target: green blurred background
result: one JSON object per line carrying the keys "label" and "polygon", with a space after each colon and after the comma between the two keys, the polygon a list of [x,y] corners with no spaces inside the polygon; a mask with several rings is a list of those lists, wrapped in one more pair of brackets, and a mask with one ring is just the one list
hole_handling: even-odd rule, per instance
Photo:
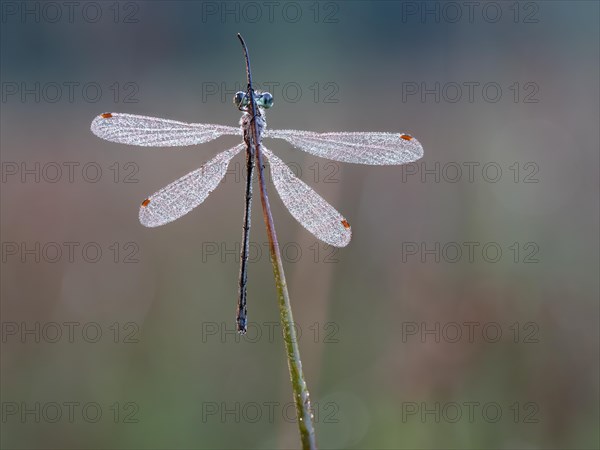
{"label": "green blurred background", "polygon": [[598,449],[599,89],[599,3],[593,1],[469,2],[215,2],[179,1],[54,3],[3,1],[1,29],[2,293],[2,448],[36,449],[299,448],[282,338],[277,327],[278,309],[259,201],[255,202],[249,289],[249,335],[238,340],[233,332],[243,200],[243,157],[236,158],[224,182],[199,209],[169,226],[146,230],[136,218],[140,200],[239,141],[227,136],[196,148],[142,149],[101,141],[88,131],[93,116],[106,111],[127,112],[187,121],[236,125],[240,116],[230,99],[245,78],[241,48],[234,34],[241,31],[250,47],[255,83],[268,85],[276,100],[268,118],[269,127],[330,131],[393,131],[414,134],[426,149],[423,161],[406,167],[373,167],[329,162],[299,152],[281,140],[267,143],[350,221],[354,234],[349,247],[335,251],[316,241],[285,210],[271,186],[271,198],[300,339],[305,373],[315,407],[317,435],[321,448]]}

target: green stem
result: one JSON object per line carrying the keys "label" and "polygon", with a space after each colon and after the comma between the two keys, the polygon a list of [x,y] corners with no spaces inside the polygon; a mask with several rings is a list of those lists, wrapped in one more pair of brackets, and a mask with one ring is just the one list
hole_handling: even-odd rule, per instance
{"label": "green stem", "polygon": [[[303,449],[316,450],[317,447],[310,402],[310,395],[303,374],[302,365],[294,323],[290,300],[278,242],[267,193],[264,173],[263,156],[260,150],[256,122],[253,118],[251,130],[258,173],[261,200],[269,244],[270,254],[278,297],[281,321],[289,371],[293,390],[293,395],[297,414],[299,430]],[[245,53],[249,93],[252,93],[250,64],[247,49],[243,38],[238,34]],[[254,118],[257,112],[257,106],[253,95],[250,95],[250,112]]]}
{"label": "green stem", "polygon": [[301,358],[295,329],[291,305],[288,291],[278,242],[271,212],[263,173],[262,156],[259,150],[257,154],[258,175],[260,186],[260,193],[264,216],[269,242],[270,254],[278,297],[279,303],[280,317],[285,345],[289,371],[291,380],[299,427],[303,449],[316,449],[316,441],[310,402],[310,395],[303,375]]}

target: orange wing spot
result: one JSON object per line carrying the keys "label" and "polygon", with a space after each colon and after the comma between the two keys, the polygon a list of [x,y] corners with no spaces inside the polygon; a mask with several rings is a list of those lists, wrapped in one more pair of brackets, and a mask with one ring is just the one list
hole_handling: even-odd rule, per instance
{"label": "orange wing spot", "polygon": [[112,114],[110,113],[104,113],[100,116],[105,119],[112,118]]}
{"label": "orange wing spot", "polygon": [[141,204],[142,207],[147,207],[150,203],[150,199],[145,199]]}
{"label": "orange wing spot", "polygon": [[342,220],[341,222],[344,227],[344,228],[349,229],[350,227],[350,225],[347,220],[343,219],[345,220]]}
{"label": "orange wing spot", "polygon": [[412,140],[414,138],[411,136],[406,134],[402,134],[401,136],[400,134],[400,138],[401,138],[408,141]]}

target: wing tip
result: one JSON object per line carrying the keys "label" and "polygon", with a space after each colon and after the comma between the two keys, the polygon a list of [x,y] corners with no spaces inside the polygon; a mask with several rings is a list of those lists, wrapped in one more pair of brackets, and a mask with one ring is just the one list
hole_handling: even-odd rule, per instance
{"label": "wing tip", "polygon": [[161,224],[153,221],[153,217],[148,208],[147,207],[151,202],[151,198],[147,198],[141,202],[138,215],[139,219],[141,225],[148,228],[153,228],[158,226]]}
{"label": "wing tip", "polygon": [[106,112],[95,116],[91,123],[90,130],[97,136],[102,138],[102,131],[107,120],[114,118],[116,114],[110,112]]}
{"label": "wing tip", "polygon": [[399,133],[399,136],[402,141],[406,141],[405,144],[407,144],[411,147],[410,150],[414,155],[414,159],[406,162],[412,162],[416,161],[420,159],[424,156],[424,152],[422,144],[416,139],[413,135],[405,133]]}
{"label": "wing tip", "polygon": [[334,239],[330,239],[329,242],[325,241],[328,244],[338,248],[342,248],[347,246],[350,242],[352,237],[352,231],[351,227],[349,223],[346,219],[342,217],[340,221],[343,228],[340,231],[339,235]]}

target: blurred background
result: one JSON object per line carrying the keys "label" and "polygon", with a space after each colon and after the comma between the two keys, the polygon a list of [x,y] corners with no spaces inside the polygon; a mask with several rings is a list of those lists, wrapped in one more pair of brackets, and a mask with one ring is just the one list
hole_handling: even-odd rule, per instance
{"label": "blurred background", "polygon": [[322,448],[449,449],[598,449],[599,237],[599,3],[586,1],[494,2],[203,2],[197,1],[69,2],[1,1],[1,59],[2,401],[1,444],[3,448],[125,449],[300,448],[260,204],[255,201],[249,286],[249,333],[241,339],[234,332],[243,199],[243,156],[235,158],[223,183],[197,210],[167,226],[149,230],[138,223],[139,202],[240,140],[227,136],[201,146],[176,149],[138,148],[101,141],[88,130],[94,116],[111,110],[187,121],[236,125],[240,115],[231,102],[235,91],[245,86],[244,60],[236,33],[243,33],[250,50],[255,82],[276,97],[267,118],[269,127],[329,131],[388,131],[414,134],[426,149],[423,160],[407,166],[374,167],[331,162],[308,155],[279,140],[266,143],[353,225],[353,241],[343,250],[325,246],[302,228],[285,209],[271,185],[269,191],[297,325],[305,375],[313,401],[318,442]]}

